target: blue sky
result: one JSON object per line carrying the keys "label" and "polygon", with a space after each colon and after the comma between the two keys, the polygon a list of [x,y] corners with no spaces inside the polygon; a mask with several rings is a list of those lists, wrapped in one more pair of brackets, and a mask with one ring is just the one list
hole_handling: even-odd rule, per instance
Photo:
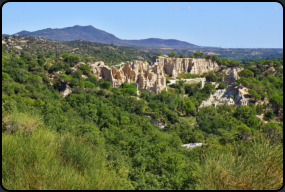
{"label": "blue sky", "polygon": [[139,2],[130,3],[126,2],[121,3],[109,2],[86,2],[82,3],[34,2],[10,2],[3,5],[2,10],[2,34],[13,34],[23,30],[32,31],[48,28],[63,28],[78,25],[85,26],[89,25],[112,34],[121,39],[126,39],[130,40],[152,38],[171,39],[175,39],[202,46],[218,46],[224,48],[283,48],[283,9],[282,5],[276,2],[231,2],[227,3],[207,2]]}

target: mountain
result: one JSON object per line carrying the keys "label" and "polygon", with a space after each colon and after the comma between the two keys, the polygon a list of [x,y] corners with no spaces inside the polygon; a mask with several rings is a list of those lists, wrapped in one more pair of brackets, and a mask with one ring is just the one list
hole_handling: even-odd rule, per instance
{"label": "mountain", "polygon": [[26,31],[25,30],[18,33],[15,33],[21,36],[25,35],[30,36],[40,36],[44,38],[61,41],[85,40],[86,41],[104,43],[108,44],[112,44],[122,46],[127,46],[138,47],[145,46],[163,48],[175,48],[179,47],[190,48],[198,48],[200,47],[195,45],[187,42],[173,39],[163,39],[153,38],[138,40],[124,40],[120,39],[112,34],[106,32],[102,30],[96,28],[90,25],[88,26],[82,26],[76,25],[76,26],[59,29],[55,28],[55,29],[48,28],[32,32]]}
{"label": "mountain", "polygon": [[184,41],[181,41],[173,39],[166,39],[152,38],[148,38],[150,39],[134,40],[124,40],[131,43],[142,45],[144,46],[161,47],[170,47],[174,48],[178,47],[193,48],[200,47],[195,45]]}

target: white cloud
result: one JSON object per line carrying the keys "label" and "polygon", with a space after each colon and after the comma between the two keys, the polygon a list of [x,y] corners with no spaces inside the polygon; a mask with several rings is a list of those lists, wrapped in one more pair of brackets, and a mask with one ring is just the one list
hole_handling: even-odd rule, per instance
{"label": "white cloud", "polygon": [[276,10],[280,10],[276,7],[272,7]]}
{"label": "white cloud", "polygon": [[192,9],[191,5],[190,7],[189,5],[188,9]]}
{"label": "white cloud", "polygon": [[178,7],[173,7],[169,8],[169,10],[180,10],[182,8]]}

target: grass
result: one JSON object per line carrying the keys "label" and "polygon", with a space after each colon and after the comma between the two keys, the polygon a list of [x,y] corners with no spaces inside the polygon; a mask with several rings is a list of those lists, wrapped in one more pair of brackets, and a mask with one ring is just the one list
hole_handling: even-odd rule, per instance
{"label": "grass", "polygon": [[200,83],[201,82],[187,82],[183,83],[184,88],[185,86],[186,85],[196,85]]}
{"label": "grass", "polygon": [[196,118],[194,117],[186,117],[180,116],[180,119],[182,119],[186,122],[196,124],[197,122],[196,123]]}
{"label": "grass", "polygon": [[[282,144],[272,144],[268,141],[264,142],[253,142],[251,146],[236,146],[223,154],[209,154],[204,156],[205,162],[201,165],[197,165],[195,172],[198,178],[195,188],[205,190],[209,189],[214,190],[279,190],[283,184],[283,148]],[[238,154],[237,150],[243,147],[247,153],[243,155]]]}
{"label": "grass", "polygon": [[[123,168],[117,174],[115,170],[108,167],[104,152],[101,148],[98,148],[80,137],[75,137],[69,134],[61,135],[55,132],[49,130],[41,124],[39,117],[26,113],[21,113],[15,112],[3,118],[5,122],[4,125],[2,119],[2,186],[8,190],[62,190],[66,189],[70,190],[103,189],[128,189],[132,188],[131,182],[127,180],[128,171]],[[10,132],[3,130],[7,123],[13,122],[14,129]],[[23,132],[26,128],[34,131]],[[23,127],[20,129],[16,129],[16,126]]]}

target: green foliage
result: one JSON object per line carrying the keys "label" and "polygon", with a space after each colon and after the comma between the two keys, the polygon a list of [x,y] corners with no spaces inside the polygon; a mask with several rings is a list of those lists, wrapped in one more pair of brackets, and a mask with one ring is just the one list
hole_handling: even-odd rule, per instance
{"label": "green foliage", "polygon": [[83,76],[82,75],[81,71],[77,70],[73,73],[73,77],[77,79],[79,79]]}
{"label": "green foliage", "polygon": [[130,95],[136,95],[137,90],[136,86],[133,85],[128,83],[122,83],[121,86],[122,89],[121,90],[122,93]]}
{"label": "green foliage", "polygon": [[175,57],[176,55],[176,53],[175,52],[172,52],[168,53],[168,56],[171,57]]}
{"label": "green foliage", "polygon": [[206,81],[211,82],[216,82],[218,80],[216,76],[212,73],[208,73],[206,77]]}
{"label": "green foliage", "polygon": [[[238,146],[228,147],[219,153],[215,153],[214,149],[203,155],[203,163],[199,165],[194,165],[194,174],[197,175],[197,180],[195,185],[195,189],[204,190],[259,190],[263,189],[272,190],[279,190],[283,184],[282,178],[283,168],[283,149],[282,144],[276,144],[272,145],[269,141],[264,141],[262,142],[253,142],[252,144],[242,143]],[[272,170],[269,172],[266,170]]]}
{"label": "green foliage", "polygon": [[81,65],[80,68],[80,70],[82,70],[84,74],[88,74],[89,71],[90,73],[91,69],[88,65]]}
{"label": "green foliage", "polygon": [[221,82],[222,83],[219,83],[218,89],[225,89],[228,85],[229,84],[225,84]]}
{"label": "green foliage", "polygon": [[263,112],[263,108],[259,103],[256,107],[256,111],[257,115],[261,115]]}
{"label": "green foliage", "polygon": [[182,53],[180,53],[179,58],[186,58],[186,55]]}
{"label": "green foliage", "polygon": [[277,123],[271,122],[264,124],[261,128],[264,133],[266,134],[266,138],[276,142],[277,141],[281,139],[283,135],[283,131],[282,127],[280,127]]}
{"label": "green foliage", "polygon": [[36,83],[42,83],[42,78],[38,75],[33,74],[29,75],[27,82],[29,83],[33,83],[31,84]]}
{"label": "green foliage", "polygon": [[254,73],[251,71],[247,69],[245,69],[239,72],[238,73],[239,76],[242,77],[249,78],[253,78],[254,77]]}
{"label": "green foliage", "polygon": [[6,79],[9,79],[11,77],[6,73],[2,72],[2,81]]}
{"label": "green foliage", "polygon": [[88,81],[83,81],[84,87],[85,88],[95,88],[95,86],[92,82]]}
{"label": "green foliage", "polygon": [[112,86],[112,84],[110,82],[106,81],[105,81],[101,83],[100,86],[101,88],[109,90]]}
{"label": "green foliage", "polygon": [[163,56],[163,54],[161,53],[157,53],[154,55],[159,56]]}
{"label": "green foliage", "polygon": [[204,89],[203,87],[202,92],[209,94],[212,93],[212,95],[215,91],[215,86],[210,83],[206,83],[204,86]]}
{"label": "green foliage", "polygon": [[283,108],[283,96],[277,95],[275,95],[271,97],[269,101],[270,103],[276,110],[278,112],[280,108]]}
{"label": "green foliage", "polygon": [[[202,101],[207,99],[214,90],[213,85],[207,84],[202,90],[199,83],[191,84],[180,81],[172,86],[177,90],[168,92],[164,90],[158,94],[142,89],[140,96],[134,96],[137,90],[136,85],[124,84],[119,88],[112,88],[108,80],[100,79],[102,89],[96,88],[99,84],[97,77],[88,72],[87,79],[82,76],[81,69],[74,72],[70,67],[76,63],[70,56],[68,51],[62,52],[58,48],[58,55],[62,55],[62,59],[55,56],[55,50],[49,49],[48,39],[46,45],[48,51],[38,49],[36,54],[24,48],[20,57],[9,49],[9,53],[2,49],[2,78],[9,74],[10,78],[2,79],[2,185],[8,189],[143,189],[192,190],[210,186],[214,189],[240,189],[236,178],[248,176],[250,169],[258,171],[257,167],[266,167],[262,172],[253,172],[246,180],[253,182],[252,175],[264,175],[265,170],[273,170],[273,177],[258,181],[266,186],[271,181],[282,183],[283,167],[279,163],[280,157],[272,153],[267,156],[263,153],[265,148],[255,148],[257,155],[250,151],[254,141],[259,147],[264,143],[262,138],[268,138],[271,143],[267,147],[280,145],[283,141],[282,127],[283,127],[282,117],[273,118],[278,124],[265,123],[255,116],[259,110],[259,105],[254,109],[247,106],[234,106],[220,105],[215,108],[211,106],[197,109]],[[255,78],[240,78],[240,82],[245,83],[261,97],[276,100],[276,94],[283,97],[282,74],[270,76],[258,74],[258,71],[253,71]],[[110,57],[108,50],[115,46],[76,41],[78,47],[83,45],[91,49],[89,53],[77,49],[72,51],[86,61],[91,62],[90,52],[98,52],[95,59],[101,60],[99,56],[103,56],[110,63],[121,59],[114,55]],[[217,162],[231,172],[221,172],[220,166],[214,166],[209,169],[205,169],[207,161],[202,154],[221,159]],[[64,81],[71,87],[72,93],[63,98],[60,92]],[[199,142],[207,144],[193,149],[182,149],[181,144]],[[127,56],[139,50],[125,47],[115,47],[118,51],[123,50]],[[266,112],[264,120],[269,120],[268,113],[274,114],[270,109],[277,107],[271,102],[269,106],[263,106]],[[166,123],[164,130],[150,123],[151,119]],[[236,63],[217,57],[218,64],[236,65]],[[223,159],[224,154],[228,154],[228,148],[234,157],[241,160]],[[202,175],[207,175],[207,184],[200,185]],[[40,59],[47,63],[42,67],[38,64]],[[271,156],[272,163],[267,166],[260,163],[269,162]],[[253,141],[243,141],[248,135]],[[249,186],[253,183],[242,183],[240,186]],[[203,174],[197,172],[197,166],[201,168]],[[221,179],[223,175],[229,175],[233,177]],[[252,163],[243,157],[252,157]],[[261,186],[253,189],[269,189]],[[246,162],[246,168],[239,162]],[[73,43],[64,41],[64,45]],[[56,71],[63,72],[60,76]],[[148,114],[151,118],[143,117]],[[217,72],[217,77],[222,76]],[[48,54],[52,56],[44,58]]]}
{"label": "green foliage", "polygon": [[185,104],[185,110],[187,115],[188,115],[192,112],[195,110],[193,109],[195,109],[193,104],[191,100],[187,100]]}

